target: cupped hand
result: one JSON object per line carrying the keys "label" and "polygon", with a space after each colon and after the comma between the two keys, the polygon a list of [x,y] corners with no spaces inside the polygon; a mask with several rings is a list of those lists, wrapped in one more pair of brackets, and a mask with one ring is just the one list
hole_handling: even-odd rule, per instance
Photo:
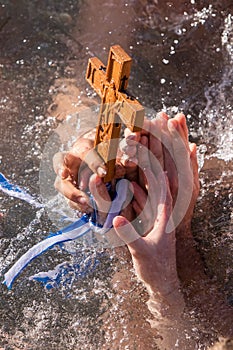
{"label": "cupped hand", "polygon": [[57,175],[55,182],[55,188],[67,198],[70,206],[74,209],[85,212],[89,212],[93,209],[91,209],[89,196],[85,192],[88,187],[89,179],[92,173],[97,173],[100,177],[104,177],[106,174],[106,168],[101,158],[93,148],[93,139],[79,138],[72,147],[68,153],[59,153],[55,155],[53,161],[54,169]]}
{"label": "cupped hand", "polygon": [[[181,113],[177,114],[174,118],[169,119],[168,115],[164,112],[159,112],[157,117],[151,120],[146,120],[138,144],[145,142],[143,139],[147,138],[151,168],[155,175],[159,174],[161,169],[167,173],[171,193],[173,201],[174,210],[173,215],[174,225],[180,229],[190,226],[194,208],[199,192],[200,187],[199,182],[197,158],[196,151],[197,153],[196,145],[188,141],[188,129],[185,116]],[[131,180],[136,181],[141,187],[145,189],[145,184],[143,172],[144,166],[138,155],[138,166],[134,170],[133,176],[131,176]],[[130,136],[130,130],[128,130],[126,135]]]}
{"label": "cupped hand", "polygon": [[158,187],[163,183],[163,188],[165,182],[165,188],[162,189],[163,195],[161,193],[159,200],[157,198],[157,214],[151,230],[145,237],[141,237],[130,222],[124,216],[117,216],[113,222],[115,230],[119,236],[127,245],[131,254],[136,274],[147,286],[150,292],[162,295],[163,297],[167,297],[170,294],[178,291],[179,283],[176,267],[176,250],[175,231],[168,233],[166,231],[167,224],[171,214],[172,208],[172,199],[169,188],[168,182],[162,180],[167,175],[161,174],[160,179],[156,180],[153,175],[150,169],[147,170],[148,188],[148,194],[142,192],[140,195],[141,198],[140,202],[149,201],[151,208],[154,208],[154,186],[156,182]]}
{"label": "cupped hand", "polygon": [[[94,135],[95,130],[78,139],[67,153],[58,153],[54,155],[53,162],[54,170],[57,175],[54,186],[62,194],[67,198],[69,204],[72,208],[82,212],[91,212],[90,198],[87,194],[90,176],[94,173],[97,174],[102,179],[106,174],[106,167],[102,159],[94,149]],[[140,136],[140,133],[133,133],[128,136],[126,131],[124,139],[120,143],[119,151],[117,156],[115,170],[115,179],[123,178],[127,172],[129,177],[133,175],[137,168],[136,149],[136,143]]]}

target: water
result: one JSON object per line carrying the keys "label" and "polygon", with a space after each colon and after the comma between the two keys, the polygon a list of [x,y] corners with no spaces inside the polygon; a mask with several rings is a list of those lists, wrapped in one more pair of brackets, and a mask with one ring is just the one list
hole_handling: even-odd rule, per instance
{"label": "water", "polygon": [[[41,201],[39,190],[39,168],[45,144],[59,123],[56,118],[61,119],[68,115],[73,116],[79,109],[81,104],[92,106],[96,96],[84,80],[87,61],[90,56],[95,55],[105,62],[109,46],[118,43],[133,57],[134,61],[130,83],[130,89],[144,105],[157,111],[163,108],[172,115],[182,109],[189,117],[188,121],[191,131],[190,139],[199,145],[200,174],[202,187],[194,219],[193,228],[199,251],[204,259],[207,273],[218,282],[223,293],[231,304],[233,295],[232,246],[232,179],[233,163],[232,128],[232,59],[233,24],[232,11],[232,1],[172,1],[168,3],[159,1],[80,1],[65,0],[59,3],[52,1],[1,1],[0,10],[0,72],[1,76],[0,107],[1,171],[16,184],[24,188],[34,197]],[[42,271],[53,270],[57,265],[66,263],[72,266],[80,262],[80,256],[58,248],[40,257],[26,269],[11,292],[1,285],[0,310],[0,349],[43,349],[48,346],[53,350],[88,349],[133,349],[132,340],[137,332],[137,321],[130,323],[129,296],[135,295],[135,303],[140,305],[141,298],[147,299],[138,285],[139,294],[135,294],[135,281],[129,270],[129,258],[126,252],[118,251],[99,252],[99,264],[85,276],[76,279],[71,278],[72,283],[61,283],[58,288],[47,290],[39,283],[27,278]],[[1,274],[31,246],[44,238],[50,230],[57,230],[44,209],[38,209],[0,192],[2,214],[0,234],[0,268]],[[195,332],[201,348],[216,340],[214,331],[209,330],[204,334]],[[95,259],[95,251],[89,245],[82,247],[82,255]],[[145,307],[138,317],[149,317]],[[143,330],[149,333],[146,321]],[[127,335],[124,327],[130,325]],[[146,339],[140,339],[144,347]]]}

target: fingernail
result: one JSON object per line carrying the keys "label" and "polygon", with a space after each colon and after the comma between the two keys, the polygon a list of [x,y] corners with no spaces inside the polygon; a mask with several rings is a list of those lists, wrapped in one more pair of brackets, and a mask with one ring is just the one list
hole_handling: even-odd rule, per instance
{"label": "fingernail", "polygon": [[77,197],[77,201],[81,204],[88,204],[87,199],[84,197]]}
{"label": "fingernail", "polygon": [[129,140],[135,140],[136,136],[135,134],[131,134],[126,137],[126,141]]}
{"label": "fingernail", "polygon": [[128,223],[126,219],[124,217],[120,216],[116,216],[114,219],[114,223],[115,223],[117,227],[121,227],[126,225]]}
{"label": "fingernail", "polygon": [[97,173],[100,177],[104,177],[107,173],[107,171],[101,167],[98,167],[97,169]]}

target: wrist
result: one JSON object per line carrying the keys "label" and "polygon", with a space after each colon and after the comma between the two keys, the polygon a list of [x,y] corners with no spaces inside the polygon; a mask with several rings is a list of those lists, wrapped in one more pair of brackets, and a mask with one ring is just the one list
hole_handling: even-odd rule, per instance
{"label": "wrist", "polygon": [[165,296],[157,293],[151,295],[149,301],[147,302],[148,308],[152,315],[153,315],[153,319],[149,320],[151,327],[156,330],[158,340],[157,344],[161,350],[170,349],[174,349],[178,347],[181,349],[192,350],[196,347],[195,340],[191,339],[193,338],[191,326],[188,318],[184,311],[185,305],[183,296],[181,290],[174,290],[173,292]]}
{"label": "wrist", "polygon": [[158,321],[162,319],[171,319],[171,320],[180,318],[183,313],[185,305],[183,294],[179,288],[178,288],[165,295],[158,292],[152,292],[148,301],[147,304],[150,311],[155,317]]}

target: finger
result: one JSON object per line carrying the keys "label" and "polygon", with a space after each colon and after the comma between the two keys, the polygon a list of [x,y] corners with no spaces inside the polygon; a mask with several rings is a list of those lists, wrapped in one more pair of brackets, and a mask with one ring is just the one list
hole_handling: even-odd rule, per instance
{"label": "finger", "polygon": [[[189,144],[188,137],[186,137],[182,126],[178,118],[176,117],[168,121],[168,126],[169,132],[172,126],[176,130],[179,135],[179,137],[183,142],[183,143],[185,146],[188,153],[189,153]],[[177,136],[178,138],[178,135]]]}
{"label": "finger", "polygon": [[91,140],[92,144],[92,148],[93,147],[96,133],[96,128],[93,129],[89,131],[82,135],[84,136],[81,136],[85,139]]}
{"label": "finger", "polygon": [[126,141],[126,139],[124,139],[120,141],[119,148],[121,151],[121,152],[125,154],[129,157],[134,157],[136,155],[137,149],[136,145],[129,145]]}
{"label": "finger", "polygon": [[145,188],[146,182],[144,171],[146,168],[150,167],[150,162],[148,150],[148,140],[147,136],[142,136],[140,141],[141,145],[138,148],[138,156],[139,174],[139,183],[142,188]]}
{"label": "finger", "polygon": [[134,199],[133,204],[132,204],[135,210],[135,211],[138,215],[137,219],[141,220],[143,225],[144,231],[144,233],[146,233],[149,226],[151,226],[151,222],[153,221],[153,217],[154,209],[151,205],[149,198],[149,197],[144,191],[136,182],[132,182],[133,187],[134,191]]}
{"label": "finger", "polygon": [[98,174],[100,177],[104,177],[106,175],[107,171],[106,172],[106,167],[102,159],[94,149],[93,146],[94,145],[92,140],[84,138],[81,138],[76,142],[72,148],[72,154],[80,159],[82,160],[80,161],[85,161],[88,166],[93,172]]}
{"label": "finger", "polygon": [[[135,212],[136,216],[135,224],[134,224],[137,231],[141,236],[146,234],[148,231],[152,226],[151,224],[150,226],[150,221],[148,221],[148,217],[146,217],[145,212],[147,211],[143,211],[136,200],[133,200],[132,202],[132,206]],[[121,215],[126,216],[121,213]]]}
{"label": "finger", "polygon": [[98,175],[95,174],[91,176],[89,183],[89,187],[90,191],[94,198],[98,211],[98,219],[99,223],[103,224],[109,212],[111,204],[111,199],[106,187],[102,180]]}
{"label": "finger", "polygon": [[[133,200],[132,202],[132,206],[136,214],[136,216],[139,216],[141,214],[142,210],[141,206],[138,204],[137,200]],[[120,214],[123,216],[124,216],[122,213]]]}
{"label": "finger", "polygon": [[[171,136],[175,162],[178,175],[177,178],[178,179],[177,186],[178,190],[177,192],[176,201],[174,206],[173,215],[174,226],[173,227],[177,227],[184,218],[186,214],[192,200],[194,188],[194,181],[192,167],[191,169],[190,151],[187,147],[179,131],[179,124],[174,118],[168,125]],[[169,224],[170,229],[172,230],[172,225]]]}
{"label": "finger", "polygon": [[90,149],[85,155],[83,159],[90,169],[100,177],[104,177],[107,173],[106,165],[104,164],[103,160],[98,154],[95,149]]}
{"label": "finger", "polygon": [[60,176],[60,177],[64,179],[68,177],[70,175],[69,170],[64,164],[64,158],[66,153],[64,152],[59,152],[55,154],[53,158],[53,167],[56,174]]}
{"label": "finger", "polygon": [[117,163],[121,164],[121,165],[125,170],[126,178],[132,180],[136,180],[137,168],[138,161],[136,155],[137,151],[137,147],[135,146],[131,146],[127,145],[125,141],[123,139],[120,143],[120,147],[118,150],[117,159]]}
{"label": "finger", "polygon": [[87,167],[86,166],[83,170],[79,171],[78,182],[78,186],[80,190],[84,191],[88,188],[90,176],[92,175],[92,171]]}
{"label": "finger", "polygon": [[158,223],[164,225],[161,227],[165,228],[166,223],[167,223],[171,216],[172,212],[172,198],[169,185],[169,181],[167,176],[166,173],[161,173],[159,176],[158,180],[160,187],[161,191],[160,192],[160,196],[158,199],[159,202],[158,207]]}
{"label": "finger", "polygon": [[137,144],[140,140],[141,134],[140,136],[140,132],[133,132],[128,128],[127,127],[124,131],[125,140],[128,145],[133,145]]}
{"label": "finger", "polygon": [[[173,153],[171,138],[168,128],[168,117],[166,113],[162,112],[157,115],[157,120],[158,118],[161,128],[161,141],[163,146],[163,150],[167,151],[167,155],[169,155],[172,159]],[[168,169],[165,170],[168,171]]]}
{"label": "finger", "polygon": [[[74,183],[77,183],[79,168],[80,168],[81,160],[78,156],[71,153],[72,152],[68,152],[65,154],[64,161],[64,168],[68,169],[66,171],[68,170],[69,174],[69,175]],[[64,179],[64,176],[63,177]]]}
{"label": "finger", "polygon": [[147,204],[144,209],[142,213],[149,212],[150,216],[146,218],[147,220],[147,226],[148,228],[152,227],[157,216],[159,200],[161,196],[161,190],[162,192],[161,184],[158,184],[158,183],[153,173],[150,168],[146,168],[144,173],[146,177],[147,189],[148,195],[147,200]]}
{"label": "finger", "polygon": [[147,201],[147,195],[141,187],[136,182],[132,182],[133,189],[134,193],[134,197],[136,201],[141,209],[142,211],[145,206]]}
{"label": "finger", "polygon": [[148,136],[150,132],[150,127],[151,121],[149,119],[145,118],[143,123],[143,127],[141,131],[141,136]]}
{"label": "finger", "polygon": [[115,166],[115,173],[114,177],[117,179],[122,178],[125,176],[126,170],[124,166],[120,163],[119,164],[117,159]]}
{"label": "finger", "polygon": [[135,213],[132,206],[132,203],[131,203],[124,208],[122,210],[120,214],[120,215],[125,217],[128,221],[132,222],[135,218]]}
{"label": "finger", "polygon": [[127,168],[133,168],[137,167],[138,163],[138,159],[135,157],[130,158],[126,156],[125,156],[121,158],[121,162],[124,167],[126,168],[126,172],[127,172]]}
{"label": "finger", "polygon": [[59,169],[63,166],[63,164],[65,153],[63,152],[59,152],[55,154],[53,158],[53,167],[56,174],[57,174]]}
{"label": "finger", "polygon": [[189,134],[185,115],[182,113],[178,113],[175,117],[175,118],[178,122],[182,129],[182,135],[184,139],[188,141],[188,136]]}
{"label": "finger", "polygon": [[[160,174],[160,178],[159,181],[162,187],[162,190],[161,195],[159,199],[158,212],[157,217],[154,223],[154,230],[153,230],[148,234],[147,238],[158,241],[164,235],[166,239],[165,233],[168,237],[169,236],[166,231],[166,230],[169,220],[171,220],[172,206],[172,198],[169,186],[169,184],[167,176],[163,173],[164,174]],[[162,182],[164,184],[161,184],[161,180]]]}
{"label": "finger", "polygon": [[148,138],[146,136],[142,136],[140,141],[141,145],[139,147],[138,152],[139,166],[142,170],[143,169],[150,167],[150,162],[148,148]]}
{"label": "finger", "polygon": [[190,143],[192,144],[189,144],[190,153],[190,157],[193,171],[194,177],[199,177],[198,172],[198,168],[197,151],[197,147],[195,143]]}
{"label": "finger", "polygon": [[188,174],[186,173],[190,171],[190,161],[189,148],[183,138],[181,133],[181,129],[179,124],[175,119],[171,119],[168,124],[168,128],[172,138],[172,143],[174,158],[178,174]]}
{"label": "finger", "polygon": [[77,156],[81,159],[84,160],[86,154],[92,149],[93,149],[94,145],[94,144],[93,140],[88,139],[90,138],[81,137],[73,144],[72,149],[71,149],[73,154]]}
{"label": "finger", "polygon": [[167,122],[168,124],[168,116],[164,113],[163,112],[158,114],[158,118],[160,118],[161,124],[161,138],[163,150],[164,160],[164,169],[167,173],[168,178],[173,201],[175,203],[176,198],[178,190],[178,176],[176,167],[174,159],[173,149],[172,142],[172,137],[168,129]]}
{"label": "finger", "polygon": [[197,152],[197,147],[195,143],[191,143],[189,147],[190,147],[190,154],[191,166],[193,173],[193,178],[196,192],[195,195],[197,197],[199,193],[200,189],[200,185],[198,169]]}
{"label": "finger", "polygon": [[82,209],[82,211],[86,211],[90,208],[88,196],[83,192],[79,190],[68,180],[63,180],[59,177],[57,175],[54,186],[56,189],[68,199],[78,204]]}
{"label": "finger", "polygon": [[80,214],[82,213],[86,213],[88,214],[92,212],[92,208],[91,207],[85,208],[81,205],[75,202],[73,202],[70,200],[67,201],[67,202],[70,207],[75,210],[79,212],[80,217],[81,216]]}
{"label": "finger", "polygon": [[[159,173],[160,171],[164,169],[164,163],[163,150],[161,140],[161,122],[159,118],[156,118],[151,121],[150,133],[149,140],[149,146],[150,152],[151,150],[150,157],[151,167],[155,175]],[[158,166],[158,161],[160,165],[160,167],[158,167]]]}
{"label": "finger", "polygon": [[138,255],[142,255],[145,251],[146,250],[145,243],[143,240],[136,231],[130,222],[125,218],[121,216],[116,216],[113,221],[113,225],[118,235],[122,241],[126,243],[132,256],[137,257]]}
{"label": "finger", "polygon": [[129,180],[130,181],[137,181],[138,175],[138,169],[137,164],[138,166],[138,161],[137,157],[129,158],[125,155],[118,159],[119,163],[120,162],[123,167],[125,171],[125,178]]}
{"label": "finger", "polygon": [[157,113],[157,118],[163,119],[163,120],[167,121],[169,118],[167,114],[165,112],[161,111],[162,112]]}
{"label": "finger", "polygon": [[138,165],[138,159],[134,158],[133,159],[129,159],[126,161],[125,162],[125,169],[126,173],[125,174],[125,178],[129,180],[130,181],[138,181],[138,168],[137,163]]}
{"label": "finger", "polygon": [[160,191],[158,184],[154,175],[150,168],[146,168],[144,172],[145,173],[147,185],[148,197],[153,211],[155,212],[158,204],[158,198]]}

